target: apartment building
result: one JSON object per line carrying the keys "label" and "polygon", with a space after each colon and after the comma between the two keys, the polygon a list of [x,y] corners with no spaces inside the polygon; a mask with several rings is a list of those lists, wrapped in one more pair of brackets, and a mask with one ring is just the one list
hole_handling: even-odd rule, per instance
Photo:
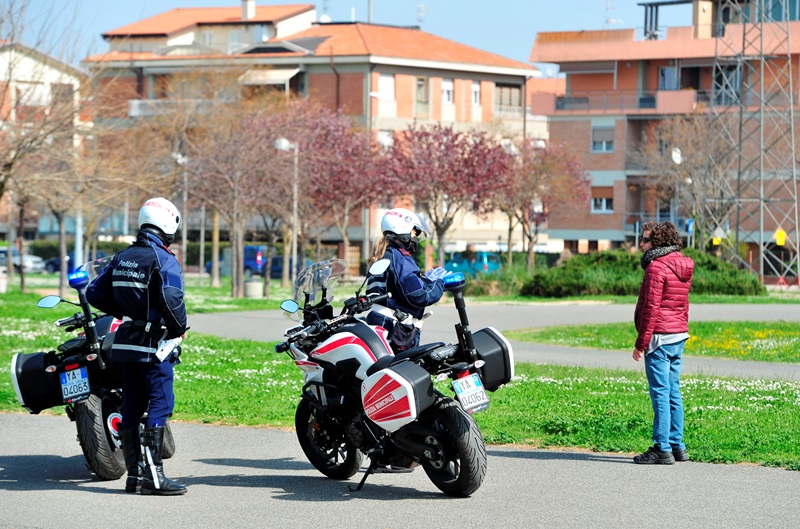
{"label": "apartment building", "polygon": [[[535,67],[433,35],[417,28],[355,22],[339,23],[318,20],[313,4],[258,6],[254,0],[244,0],[238,7],[176,9],[103,33],[110,49],[105,53],[87,58],[83,64],[96,75],[98,86],[113,82],[116,89],[97,108],[115,108],[112,112],[97,116],[98,124],[170,111],[171,94],[162,89],[173,75],[231,65],[249,68],[239,81],[246,88],[268,88],[316,101],[332,109],[340,109],[366,129],[377,142],[392,142],[395,133],[413,123],[441,123],[459,129],[475,128],[493,133],[498,139],[522,136],[547,137],[545,118],[533,118],[526,110],[526,80],[541,74]],[[463,245],[495,241],[507,231],[502,218],[481,222],[467,215],[449,238]],[[369,218],[363,214],[351,228],[351,240],[357,243],[376,238],[380,210],[372,210]]]}
{"label": "apartment building", "polygon": [[[795,37],[800,30],[798,2],[794,1],[778,2],[727,2],[723,0],[666,0],[641,3],[644,26],[639,28],[587,31],[542,32],[537,35],[529,61],[557,64],[566,81],[565,94],[541,93],[530,94],[533,113],[548,116],[550,141],[567,142],[582,158],[592,180],[591,199],[578,215],[562,216],[556,211],[551,215],[548,232],[549,236],[563,238],[568,248],[580,252],[631,245],[635,240],[637,223],[656,220],[674,222],[687,236],[691,230],[690,211],[682,208],[675,197],[656,192],[648,183],[655,176],[638,162],[634,153],[653,138],[649,133],[655,125],[674,116],[704,116],[730,102],[731,98],[753,101],[753,93],[741,94],[739,86],[758,87],[758,76],[742,79],[747,66],[758,65],[759,41],[743,44],[751,27],[768,19],[781,23],[765,24],[763,34],[773,43],[787,27],[786,44],[790,49],[795,84],[800,45]],[[660,27],[657,22],[659,9],[668,9],[677,4],[692,4],[692,19],[683,27]],[[751,222],[731,238],[759,228]],[[780,221],[768,222],[765,230],[781,230]],[[745,101],[743,111],[756,113],[759,108]],[[713,69],[722,60],[729,60],[730,67]],[[726,49],[721,44],[723,38],[734,46]],[[731,232],[730,224],[717,227]],[[764,62],[774,60],[767,52]],[[706,149],[702,141],[695,148]]]}
{"label": "apartment building", "polygon": [[[39,150],[56,141],[63,142],[65,149],[78,148],[80,141],[78,130],[88,117],[79,113],[80,91],[85,75],[77,69],[53,57],[14,41],[0,41],[0,137],[4,150],[4,163],[17,167],[26,158],[37,156]],[[17,237],[19,229],[19,212],[14,203],[16,199],[13,188],[14,168],[10,174],[4,170],[0,176],[4,192],[0,205],[0,238],[13,240]],[[22,237],[30,239],[38,233],[40,212],[29,206],[23,217]]]}

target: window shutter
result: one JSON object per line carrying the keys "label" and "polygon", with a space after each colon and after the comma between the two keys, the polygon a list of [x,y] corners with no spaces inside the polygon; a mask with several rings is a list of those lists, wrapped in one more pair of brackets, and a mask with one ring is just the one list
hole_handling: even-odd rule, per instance
{"label": "window shutter", "polygon": [[614,142],[614,128],[606,127],[602,128],[592,128],[592,142]]}

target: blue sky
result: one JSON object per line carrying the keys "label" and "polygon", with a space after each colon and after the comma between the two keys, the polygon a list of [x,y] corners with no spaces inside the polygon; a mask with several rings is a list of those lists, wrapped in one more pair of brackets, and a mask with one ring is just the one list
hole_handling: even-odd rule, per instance
{"label": "blue sky", "polygon": [[[555,2],[544,0],[497,0],[490,2],[475,0],[372,0],[373,22],[398,25],[420,25],[423,30],[452,40],[527,63],[537,32],[642,27],[644,23],[644,9],[633,0],[562,0]],[[46,13],[53,13],[53,5],[58,5],[59,18],[70,19],[72,31],[80,34],[82,53],[106,51],[105,42],[99,37],[102,33],[173,8],[184,7],[202,7],[241,6],[241,0],[66,0],[29,0],[31,5],[30,24],[47,18]],[[319,16],[326,13],[335,21],[350,21],[354,12],[356,21],[367,21],[369,0],[323,0],[314,2]],[[659,26],[691,26],[691,5],[660,7]],[[300,0],[256,0],[257,5],[307,3]],[[419,22],[420,5],[424,15]]]}

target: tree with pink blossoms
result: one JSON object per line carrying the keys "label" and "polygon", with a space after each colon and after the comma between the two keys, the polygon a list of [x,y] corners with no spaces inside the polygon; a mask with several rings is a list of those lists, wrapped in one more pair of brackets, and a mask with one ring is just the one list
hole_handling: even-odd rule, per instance
{"label": "tree with pink blossoms", "polygon": [[416,201],[417,208],[426,215],[436,236],[438,251],[437,262],[445,263],[446,233],[451,229],[457,216],[466,213],[473,213],[483,218],[495,209],[495,197],[498,189],[504,188],[508,184],[510,158],[503,148],[486,133],[474,130],[459,131],[438,124],[421,127],[415,123],[405,130],[391,148],[389,155],[391,163],[387,164],[387,171],[392,177],[399,195],[408,195]]}

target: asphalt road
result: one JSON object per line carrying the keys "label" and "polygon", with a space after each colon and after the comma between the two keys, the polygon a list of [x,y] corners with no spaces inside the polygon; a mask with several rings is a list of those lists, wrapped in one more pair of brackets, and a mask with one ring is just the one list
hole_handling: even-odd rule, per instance
{"label": "asphalt road", "polygon": [[48,528],[115,529],[172,528],[421,528],[436,527],[491,528],[617,528],[621,527],[676,528],[795,528],[800,520],[797,493],[800,488],[800,473],[754,466],[683,463],[667,466],[632,465],[629,456],[490,446],[487,475],[482,487],[469,499],[450,499],[432,485],[420,467],[410,474],[373,474],[361,492],[351,492],[361,473],[348,482],[331,481],[314,470],[303,456],[293,432],[177,423],[173,427],[178,450],[165,466],[166,474],[190,487],[186,496],[160,497],[124,494],[124,481],[99,482],[87,471],[72,425],[66,417],[0,414],[0,527],[19,529]]}

